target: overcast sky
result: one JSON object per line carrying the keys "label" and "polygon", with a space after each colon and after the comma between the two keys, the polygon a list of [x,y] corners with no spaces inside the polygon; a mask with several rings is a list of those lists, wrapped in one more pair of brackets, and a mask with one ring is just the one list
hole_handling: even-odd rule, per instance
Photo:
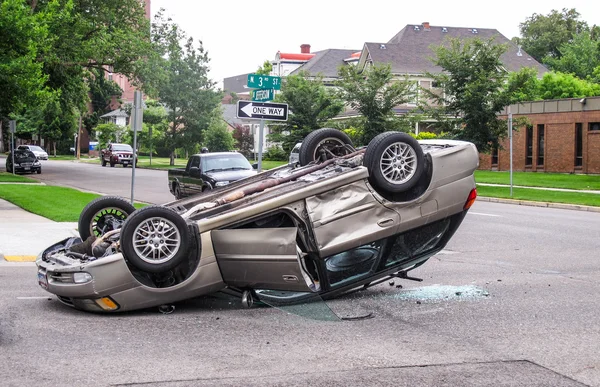
{"label": "overcast sky", "polygon": [[483,0],[445,0],[412,1],[372,0],[365,1],[321,0],[304,0],[298,1],[282,0],[269,2],[232,0],[151,0],[152,16],[161,8],[195,40],[201,40],[210,57],[210,77],[221,84],[223,78],[254,71],[266,60],[273,60],[277,52],[300,52],[300,44],[310,44],[313,52],[329,48],[350,49],[360,50],[365,42],[386,42],[407,24],[419,24],[427,21],[433,26],[493,28],[498,30],[509,39],[519,35],[519,24],[535,13],[546,15],[553,9],[575,8],[589,25],[600,25],[600,1],[596,0],[508,0],[495,2]]}

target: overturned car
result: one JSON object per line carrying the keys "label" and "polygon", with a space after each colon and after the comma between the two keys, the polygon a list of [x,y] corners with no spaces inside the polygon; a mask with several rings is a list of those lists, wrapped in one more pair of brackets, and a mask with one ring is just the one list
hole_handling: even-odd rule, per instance
{"label": "overturned car", "polygon": [[478,154],[474,145],[467,142],[444,140],[417,141],[405,133],[387,132],[375,137],[366,148],[355,149],[344,132],[324,127],[305,137],[300,150],[299,164],[282,166],[235,182],[227,186],[163,205],[136,209],[123,198],[100,197],[84,208],[79,221],[80,238],[69,238],[46,249],[37,259],[39,284],[65,304],[87,311],[117,312],[171,304],[178,301],[222,291],[239,295],[245,307],[256,301],[294,303],[316,297],[325,299],[382,282],[391,277],[410,278],[408,272],[421,265],[443,248],[459,226],[476,197],[474,171],[478,165]]}

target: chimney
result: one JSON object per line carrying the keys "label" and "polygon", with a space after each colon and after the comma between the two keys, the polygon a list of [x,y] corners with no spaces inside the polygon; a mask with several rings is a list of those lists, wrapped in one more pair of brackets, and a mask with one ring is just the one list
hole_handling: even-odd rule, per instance
{"label": "chimney", "polygon": [[303,44],[299,47],[301,48],[301,53],[310,53],[310,48],[311,48],[310,44]]}
{"label": "chimney", "polygon": [[428,22],[423,22],[422,25],[424,29],[424,30],[429,31],[430,29],[430,23]]}

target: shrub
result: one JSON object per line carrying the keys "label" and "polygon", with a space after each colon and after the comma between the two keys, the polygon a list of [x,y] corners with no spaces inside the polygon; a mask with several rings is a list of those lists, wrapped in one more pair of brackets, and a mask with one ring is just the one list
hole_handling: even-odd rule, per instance
{"label": "shrub", "polygon": [[279,146],[273,146],[269,148],[268,148],[264,155],[263,155],[265,160],[276,161],[284,161],[288,160],[288,156],[284,150]]}

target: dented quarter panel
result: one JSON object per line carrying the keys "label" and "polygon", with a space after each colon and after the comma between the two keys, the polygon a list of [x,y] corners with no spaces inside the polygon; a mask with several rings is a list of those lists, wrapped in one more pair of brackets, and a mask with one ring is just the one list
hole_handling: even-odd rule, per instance
{"label": "dented quarter panel", "polygon": [[312,223],[314,233],[321,257],[323,257],[360,246],[366,243],[392,235],[396,232],[400,218],[396,211],[386,207],[376,200],[363,179],[350,184],[316,195],[306,198],[306,204],[308,215]]}

